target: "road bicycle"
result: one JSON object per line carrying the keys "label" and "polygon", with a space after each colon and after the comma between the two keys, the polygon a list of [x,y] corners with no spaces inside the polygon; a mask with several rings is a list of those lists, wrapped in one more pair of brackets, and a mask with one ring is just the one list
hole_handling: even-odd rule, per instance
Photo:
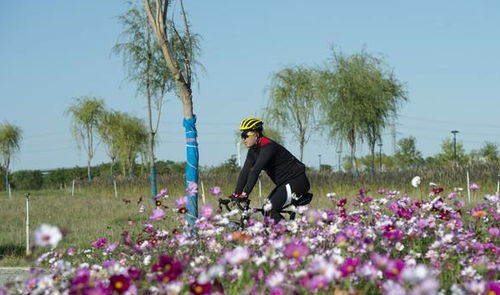
{"label": "road bicycle", "polygon": [[[265,205],[262,207],[250,207],[251,200],[248,198],[239,198],[232,196],[226,198],[219,198],[218,202],[220,212],[233,213],[232,217],[229,221],[229,227],[233,228],[244,229],[252,214],[259,213],[265,216]],[[299,206],[304,206],[308,204],[312,201],[313,193],[307,193],[298,197],[291,196],[291,202],[280,210],[280,214],[287,216],[286,220],[294,220],[296,216],[296,211],[292,208]]]}

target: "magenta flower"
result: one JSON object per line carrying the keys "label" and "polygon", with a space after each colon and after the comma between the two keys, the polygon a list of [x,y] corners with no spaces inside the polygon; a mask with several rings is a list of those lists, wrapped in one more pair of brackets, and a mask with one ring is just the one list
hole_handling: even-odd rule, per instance
{"label": "magenta flower", "polygon": [[196,182],[189,182],[188,186],[186,190],[187,195],[189,196],[193,196],[197,194],[198,192],[198,186]]}
{"label": "magenta flower", "polygon": [[402,236],[402,232],[396,229],[392,230],[389,230],[384,232],[383,236],[389,240],[395,242],[397,242],[401,240]]}
{"label": "magenta flower", "polygon": [[475,183],[471,183],[469,187],[470,191],[474,192],[479,190],[480,188],[480,186],[479,185]]}
{"label": "magenta flower", "polygon": [[191,294],[201,295],[210,294],[212,293],[212,285],[210,282],[204,283],[195,282],[191,284],[190,287]]}
{"label": "magenta flower", "polygon": [[152,214],[153,215],[149,216],[149,220],[156,221],[162,220],[165,216],[165,212],[161,209],[159,208],[152,210]]}
{"label": "magenta flower", "polygon": [[277,287],[271,289],[269,294],[272,295],[283,295],[284,293],[284,292],[281,288]]}
{"label": "magenta flower", "polygon": [[71,290],[79,290],[85,288],[88,284],[90,280],[90,273],[88,269],[77,269],[75,272],[75,276],[71,281]]}
{"label": "magenta flower", "polygon": [[299,241],[295,241],[286,245],[284,250],[284,254],[286,257],[301,261],[309,254],[309,249],[303,242]]}
{"label": "magenta flower", "polygon": [[155,279],[159,282],[168,283],[177,279],[181,275],[182,271],[182,262],[175,260],[171,257],[166,255],[160,255],[158,262],[151,267],[153,272],[161,272]]}
{"label": "magenta flower", "polygon": [[345,278],[355,271],[358,264],[360,263],[361,259],[359,258],[354,258],[348,257],[340,267],[339,269],[341,273],[341,276]]}
{"label": "magenta flower", "polygon": [[115,275],[111,276],[110,281],[110,285],[112,289],[120,294],[126,292],[130,287],[130,278],[124,275],[120,274],[119,275]]}
{"label": "magenta flower", "polygon": [[398,259],[397,260],[393,260],[389,261],[384,272],[384,273],[387,278],[394,279],[398,279],[400,274],[404,268],[405,267],[405,263],[402,260]]}
{"label": "magenta flower", "polygon": [[221,197],[223,194],[220,187],[216,186],[209,188],[209,193],[216,196]]}
{"label": "magenta flower", "polygon": [[486,283],[486,290],[485,294],[497,295],[500,294],[500,283],[493,281]]}
{"label": "magenta flower", "polygon": [[100,238],[92,242],[91,245],[96,248],[100,248],[104,247],[107,243],[108,242],[106,238],[102,237],[103,238]]}

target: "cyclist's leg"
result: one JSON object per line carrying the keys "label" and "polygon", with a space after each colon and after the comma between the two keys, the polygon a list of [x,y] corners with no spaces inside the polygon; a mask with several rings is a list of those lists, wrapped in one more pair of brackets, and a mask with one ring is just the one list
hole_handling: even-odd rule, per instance
{"label": "cyclist's leg", "polygon": [[274,189],[273,190],[268,197],[269,201],[270,201],[272,206],[270,211],[264,212],[266,216],[270,216],[275,221],[273,222],[277,223],[284,218],[283,217],[280,213],[281,210],[285,204],[287,200],[287,191],[285,185],[286,184],[283,184],[278,186]]}
{"label": "cyclist's leg", "polygon": [[308,192],[310,188],[310,184],[308,179],[306,175],[304,174],[302,175],[297,177],[289,181],[291,188],[292,193],[294,193],[297,198],[303,196]]}

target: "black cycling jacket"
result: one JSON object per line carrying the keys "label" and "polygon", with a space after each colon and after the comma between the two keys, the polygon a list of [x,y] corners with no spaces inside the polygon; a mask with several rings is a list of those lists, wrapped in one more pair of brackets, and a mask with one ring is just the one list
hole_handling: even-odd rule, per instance
{"label": "black cycling jacket", "polygon": [[239,175],[235,191],[236,194],[240,194],[244,192],[249,195],[257,181],[261,171],[264,170],[275,184],[279,185],[302,174],[305,174],[305,165],[294,156],[285,148],[279,144],[263,136],[256,145],[248,150],[247,156],[243,167]]}

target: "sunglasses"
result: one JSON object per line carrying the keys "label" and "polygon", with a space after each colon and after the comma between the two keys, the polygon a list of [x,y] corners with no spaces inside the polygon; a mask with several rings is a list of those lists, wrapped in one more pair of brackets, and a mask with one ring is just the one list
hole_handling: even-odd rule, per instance
{"label": "sunglasses", "polygon": [[244,139],[248,138],[247,137],[255,135],[257,133],[250,131],[243,131],[241,134],[241,138]]}

